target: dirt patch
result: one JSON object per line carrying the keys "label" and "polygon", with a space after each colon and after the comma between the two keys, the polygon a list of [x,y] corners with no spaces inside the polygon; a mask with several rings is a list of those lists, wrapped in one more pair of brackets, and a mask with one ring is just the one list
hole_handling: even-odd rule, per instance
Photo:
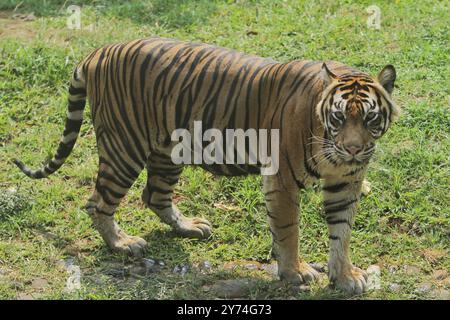
{"label": "dirt patch", "polygon": [[42,29],[42,27],[37,24],[36,17],[33,13],[19,14],[15,13],[12,11],[0,11],[0,40],[7,39],[18,39],[25,42],[30,42],[36,40],[37,37],[43,36],[43,40],[58,45],[67,46],[73,36],[72,34],[66,32],[67,30],[62,29],[48,28]]}
{"label": "dirt patch", "polygon": [[426,249],[422,250],[421,255],[423,258],[431,264],[433,265],[437,263],[440,260],[448,255],[448,253],[444,250],[440,249],[428,248],[430,249]]}
{"label": "dirt patch", "polygon": [[36,37],[36,32],[34,32],[32,27],[29,22],[19,20],[15,20],[5,19],[0,18],[0,39],[11,38],[18,38],[30,41]]}
{"label": "dirt patch", "polygon": [[18,15],[11,11],[0,11],[0,39],[11,38],[18,38],[30,41],[36,37],[36,33],[31,22],[35,20],[34,14],[22,15]]}

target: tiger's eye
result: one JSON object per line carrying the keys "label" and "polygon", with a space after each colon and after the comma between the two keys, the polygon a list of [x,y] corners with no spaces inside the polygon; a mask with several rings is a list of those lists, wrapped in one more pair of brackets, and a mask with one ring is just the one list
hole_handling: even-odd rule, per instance
{"label": "tiger's eye", "polygon": [[345,117],[342,111],[336,111],[334,112],[333,113],[334,117],[339,120],[342,121],[346,120],[345,119]]}
{"label": "tiger's eye", "polygon": [[367,122],[373,119],[377,116],[377,113],[373,112],[369,112],[366,116],[365,119]]}
{"label": "tiger's eye", "polygon": [[374,112],[370,112],[366,115],[365,120],[365,125],[371,128],[376,128],[380,125],[382,120],[382,116],[378,113]]}
{"label": "tiger's eye", "polygon": [[336,128],[340,127],[343,123],[345,121],[345,117],[342,111],[335,111],[330,114],[330,121],[332,125]]}

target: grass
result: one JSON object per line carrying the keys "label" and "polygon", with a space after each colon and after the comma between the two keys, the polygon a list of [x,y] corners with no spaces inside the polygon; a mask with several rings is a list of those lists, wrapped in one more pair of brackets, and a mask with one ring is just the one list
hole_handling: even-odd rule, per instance
{"label": "grass", "polygon": [[[90,224],[90,219],[82,208],[92,192],[97,165],[97,156],[92,126],[87,118],[74,151],[64,166],[48,180],[29,180],[9,161],[18,156],[35,168],[53,153],[63,129],[68,83],[74,65],[93,49],[107,43],[154,35],[206,42],[284,61],[295,59],[337,60],[375,75],[386,63],[395,65],[399,74],[394,95],[403,112],[401,118],[381,140],[368,175],[373,187],[373,192],[363,199],[352,237],[353,262],[362,268],[377,263],[381,268],[381,290],[371,291],[356,299],[435,299],[433,293],[416,291],[421,282],[430,282],[434,289],[448,289],[449,278],[440,281],[433,279],[432,272],[438,269],[449,270],[450,211],[449,186],[450,117],[449,108],[449,47],[448,4],[444,1],[379,1],[381,16],[381,30],[367,29],[365,8],[373,1],[174,1],[70,1],[82,5],[82,30],[66,29],[66,1],[31,1],[5,0],[0,6],[0,91],[0,232],[0,299],[14,299],[26,293],[40,299],[143,299],[214,298],[204,287],[219,279],[246,277],[258,279],[248,298],[283,298],[312,299],[346,298],[340,294],[326,289],[326,280],[314,285],[308,293],[297,293],[275,285],[276,280],[263,271],[242,269],[231,271],[224,268],[225,262],[240,260],[268,261],[271,244],[262,192],[260,177],[234,178],[216,178],[198,168],[186,168],[176,192],[179,207],[188,215],[207,217],[215,227],[213,237],[205,242],[177,238],[139,200],[145,181],[145,172],[141,175],[118,210],[117,218],[126,232],[143,236],[150,243],[147,257],[164,260],[166,272],[145,277],[116,277],[107,272],[112,266],[128,264],[127,260],[110,252]],[[320,215],[321,195],[314,188],[301,192],[301,253],[306,261],[327,262],[328,243],[326,226]],[[83,273],[81,290],[73,292],[65,290],[68,274],[58,266],[58,261],[73,256]],[[209,260],[214,268],[209,274],[190,272],[184,277],[169,272],[177,265],[200,263]],[[15,12],[35,13],[37,20],[29,22],[7,19]],[[406,265],[419,267],[419,272],[410,275],[402,268]],[[36,278],[46,279],[46,286],[32,285]],[[389,289],[392,282],[401,285],[399,293]],[[95,24],[95,32],[85,27]],[[13,187],[17,193],[6,192]]]}

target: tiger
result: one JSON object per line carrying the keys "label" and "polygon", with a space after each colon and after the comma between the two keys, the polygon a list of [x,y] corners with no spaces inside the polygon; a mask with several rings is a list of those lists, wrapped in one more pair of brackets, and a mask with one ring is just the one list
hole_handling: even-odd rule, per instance
{"label": "tiger", "polygon": [[[350,238],[369,162],[375,150],[375,145],[401,113],[392,96],[396,74],[395,66],[387,65],[374,77],[337,61],[296,60],[284,63],[212,45],[166,38],[152,37],[103,46],[90,53],[75,67],[68,90],[68,108],[63,134],[53,158],[38,170],[32,170],[19,160],[13,160],[25,175],[34,179],[46,178],[61,167],[73,149],[82,125],[85,106],[88,98],[97,145],[99,164],[95,188],[85,207],[94,227],[113,251],[139,258],[143,257],[147,244],[144,239],[124,233],[114,219],[115,210],[142,171],[147,168],[147,181],[141,196],[144,204],[181,237],[208,239],[212,232],[212,224],[204,218],[184,216],[173,201],[173,192],[185,165],[174,163],[170,154],[176,142],[171,140],[171,133],[178,128],[193,130],[194,121],[202,121],[203,128],[228,129],[279,129],[279,167],[277,173],[262,176],[262,187],[267,210],[268,228],[272,236],[272,253],[277,262],[279,279],[293,285],[309,283],[318,278],[319,273],[299,256],[299,191],[314,183],[320,185],[323,193],[323,215],[328,226],[329,242],[328,277],[332,287],[353,294],[360,294],[367,290],[367,273],[352,264],[350,257]],[[218,176],[238,176],[261,173],[262,164],[219,164],[199,165]]]}

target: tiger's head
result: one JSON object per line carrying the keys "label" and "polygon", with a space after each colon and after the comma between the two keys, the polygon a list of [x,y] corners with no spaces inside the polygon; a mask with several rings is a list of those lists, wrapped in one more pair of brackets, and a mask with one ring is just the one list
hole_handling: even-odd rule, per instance
{"label": "tiger's head", "polygon": [[334,74],[325,63],[322,65],[321,76],[324,84],[322,98],[316,108],[317,114],[325,129],[325,135],[323,141],[323,153],[328,159],[338,163],[354,164],[365,163],[369,160],[375,149],[375,141],[381,137],[388,129],[390,125],[399,115],[399,110],[391,98],[396,76],[395,68],[391,65],[385,66],[376,79],[362,73],[355,72],[338,75]]}

